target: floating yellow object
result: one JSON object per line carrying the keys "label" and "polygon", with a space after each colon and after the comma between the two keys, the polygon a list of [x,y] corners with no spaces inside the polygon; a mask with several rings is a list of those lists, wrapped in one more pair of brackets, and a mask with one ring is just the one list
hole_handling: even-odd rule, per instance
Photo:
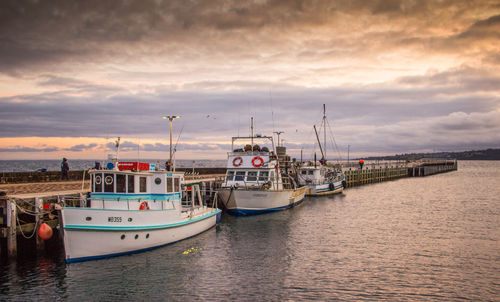
{"label": "floating yellow object", "polygon": [[203,250],[201,248],[199,249],[195,247],[191,247],[191,248],[183,252],[183,254],[188,254],[199,250]]}

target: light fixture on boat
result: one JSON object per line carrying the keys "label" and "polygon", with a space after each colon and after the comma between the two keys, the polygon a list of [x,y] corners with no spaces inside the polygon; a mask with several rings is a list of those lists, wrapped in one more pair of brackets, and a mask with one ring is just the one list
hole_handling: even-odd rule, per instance
{"label": "light fixture on boat", "polygon": [[167,167],[167,171],[168,169],[169,171],[172,164],[172,158],[173,154],[172,145],[172,124],[173,120],[181,117],[182,116],[172,115],[170,116],[165,116],[161,117],[164,119],[168,119],[170,123],[170,155]]}

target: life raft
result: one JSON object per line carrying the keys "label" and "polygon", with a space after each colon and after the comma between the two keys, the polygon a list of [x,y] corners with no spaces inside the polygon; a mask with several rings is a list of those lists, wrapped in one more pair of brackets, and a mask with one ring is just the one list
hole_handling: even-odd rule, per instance
{"label": "life raft", "polygon": [[139,210],[150,210],[150,208],[147,202],[145,201],[143,201],[140,205]]}
{"label": "life raft", "polygon": [[233,166],[236,167],[240,166],[241,165],[243,161],[242,157],[238,156],[239,157],[235,157],[232,162]]}
{"label": "life raft", "polygon": [[264,161],[261,156],[255,156],[252,160],[252,165],[255,167],[261,167],[263,165]]}

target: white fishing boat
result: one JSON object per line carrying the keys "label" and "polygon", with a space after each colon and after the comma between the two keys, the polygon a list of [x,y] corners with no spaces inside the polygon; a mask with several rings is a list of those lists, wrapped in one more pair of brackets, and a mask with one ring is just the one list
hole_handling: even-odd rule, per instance
{"label": "white fishing boat", "polygon": [[307,196],[318,196],[342,193],[345,186],[345,176],[342,170],[332,168],[322,164],[316,165],[311,163],[300,166],[297,177],[299,185],[303,185],[307,186],[306,193]]}
{"label": "white fishing boat", "polygon": [[[274,149],[274,143],[272,137],[258,135],[253,137],[253,124],[251,137],[232,137],[232,152],[228,152],[227,169],[225,179],[218,191],[219,203],[230,213],[238,215],[249,215],[286,209],[294,206],[303,201],[305,194],[306,187],[298,187],[296,183],[290,176],[280,173],[278,159],[275,152],[266,147],[261,147],[253,144],[255,140],[266,141],[271,143],[271,148]],[[250,145],[246,145],[244,149],[234,150],[234,142],[243,140],[250,141]]]}
{"label": "white fishing boat", "polygon": [[297,177],[299,185],[307,186],[306,193],[307,196],[317,196],[341,193],[346,186],[345,176],[340,166],[334,167],[328,166],[326,158],[326,126],[327,122],[326,117],[326,108],[323,104],[324,111],[322,124],[324,128],[324,143],[322,147],[316,127],[314,125],[314,129],[319,147],[322,155],[322,157],[318,164],[315,157],[313,162],[302,163],[297,172]]}
{"label": "white fishing boat", "polygon": [[[108,163],[108,169],[94,169],[89,171],[90,177],[90,192],[87,198],[82,201],[79,207],[62,206],[61,215],[66,262],[75,262],[141,252],[176,242],[196,235],[213,227],[220,218],[221,210],[217,209],[216,201],[213,208],[202,203],[200,196],[195,202],[195,194],[191,194],[192,198],[188,204],[183,204],[181,199],[184,176],[183,172],[161,171],[147,163],[133,162],[120,162]],[[192,191],[198,186],[191,186]]]}

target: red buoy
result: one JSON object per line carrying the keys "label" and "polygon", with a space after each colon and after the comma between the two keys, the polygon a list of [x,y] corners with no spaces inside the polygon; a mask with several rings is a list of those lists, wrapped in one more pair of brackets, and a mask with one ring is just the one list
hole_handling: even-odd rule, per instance
{"label": "red buoy", "polygon": [[42,223],[39,228],[38,231],[38,235],[41,239],[46,240],[50,239],[52,237],[53,233],[53,231],[51,227],[47,224],[46,223]]}

